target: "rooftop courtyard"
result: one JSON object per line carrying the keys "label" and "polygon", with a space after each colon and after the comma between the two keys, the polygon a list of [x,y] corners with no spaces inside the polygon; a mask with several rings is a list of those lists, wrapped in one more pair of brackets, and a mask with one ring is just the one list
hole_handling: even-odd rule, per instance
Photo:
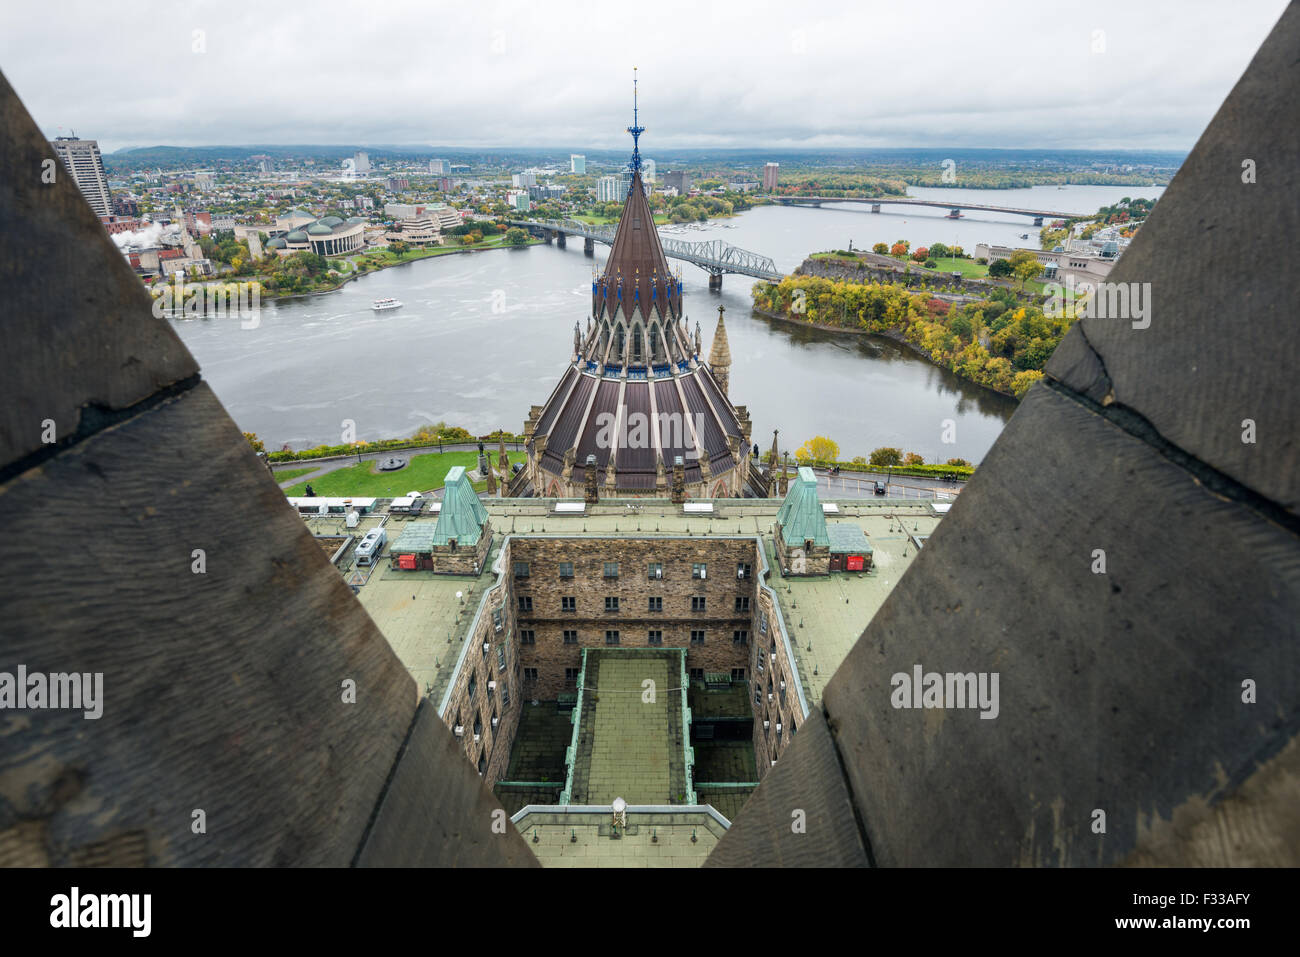
{"label": "rooftop courtyard", "polygon": [[[929,502],[914,500],[839,500],[827,523],[854,523],[862,529],[874,549],[872,569],[811,578],[784,577],[774,555],[773,526],[780,500],[713,500],[713,515],[689,513],[667,500],[603,501],[580,512],[556,513],[556,499],[483,499],[494,529],[494,540],[482,574],[472,577],[392,568],[387,548],[375,566],[355,569],[347,552],[339,567],[420,688],[439,698],[451,680],[462,641],[472,622],[482,593],[498,580],[494,567],[506,535],[567,537],[624,535],[630,538],[758,536],[763,540],[770,571],[766,584],[774,590],[792,634],[801,679],[809,704],[819,701],[823,687],[940,520]],[[362,517],[359,528],[347,531],[341,517],[309,518],[305,522],[315,535],[360,534],[384,522],[391,543],[409,519],[385,514],[386,502],[378,500],[375,512]]]}
{"label": "rooftop courtyard", "polygon": [[572,783],[560,803],[607,805],[620,797],[634,806],[686,803],[690,788],[683,749],[688,746],[683,727],[682,651],[675,649],[590,650],[584,654],[583,683],[579,697],[580,711],[577,722]]}

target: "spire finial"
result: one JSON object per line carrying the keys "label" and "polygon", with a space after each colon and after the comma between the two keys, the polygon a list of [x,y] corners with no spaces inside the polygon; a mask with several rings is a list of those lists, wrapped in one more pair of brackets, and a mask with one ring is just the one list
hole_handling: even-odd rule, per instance
{"label": "spire finial", "polygon": [[634,123],[626,129],[634,138],[634,148],[630,165],[634,172],[640,171],[642,163],[639,153],[639,136],[645,129],[639,126],[638,113],[637,80],[637,68],[634,66]]}

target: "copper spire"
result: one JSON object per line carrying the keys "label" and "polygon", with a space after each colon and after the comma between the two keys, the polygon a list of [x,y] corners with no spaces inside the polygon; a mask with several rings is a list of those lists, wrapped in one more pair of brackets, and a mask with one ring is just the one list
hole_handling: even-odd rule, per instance
{"label": "copper spire", "polygon": [[598,318],[602,312],[612,313],[622,306],[625,315],[630,316],[638,306],[644,316],[653,311],[665,316],[680,317],[680,285],[670,270],[654,222],[641,177],[638,139],[644,128],[639,125],[634,79],[634,124],[627,129],[634,139],[633,154],[628,166],[632,173],[630,188],[621,215],[614,242],[602,276],[595,285],[594,310]]}

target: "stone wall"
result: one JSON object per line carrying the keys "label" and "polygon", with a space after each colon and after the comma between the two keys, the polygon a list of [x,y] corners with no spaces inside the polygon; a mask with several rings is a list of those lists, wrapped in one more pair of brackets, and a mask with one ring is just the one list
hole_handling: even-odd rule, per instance
{"label": "stone wall", "polygon": [[758,775],[760,782],[790,743],[803,718],[795,677],[796,672],[790,661],[781,624],[782,620],[776,611],[769,591],[759,588],[756,599],[755,630],[752,637],[750,673],[755,717],[753,737]]}
{"label": "stone wall", "polygon": [[[464,729],[458,740],[471,764],[481,772],[489,788],[502,778],[508,768],[510,753],[519,719],[521,701],[525,699],[514,609],[507,572],[501,583],[493,585],[480,600],[481,610],[476,609],[477,618],[461,649],[459,665],[441,713],[442,720],[453,730],[458,724]],[[509,569],[509,546],[503,549],[498,567]],[[478,741],[474,736],[476,718],[480,728]],[[495,715],[500,720],[494,729],[491,720]]]}
{"label": "stone wall", "polygon": [[[528,697],[548,700],[574,687],[565,680],[565,668],[579,668],[582,647],[606,647],[606,630],[618,630],[620,647],[648,647],[648,631],[661,630],[663,647],[687,647],[687,668],[729,672],[734,668],[750,669],[750,645],[734,644],[734,631],[747,631],[752,644],[755,588],[752,574],[758,563],[754,539],[691,539],[513,538],[512,565],[508,570],[519,627],[534,631],[533,643],[520,646],[523,666],[537,668],[538,678]],[[619,562],[618,579],[604,578],[604,562]],[[647,572],[650,562],[663,564],[663,579],[650,579]],[[513,562],[528,562],[529,576],[513,578]],[[707,564],[705,579],[692,578],[692,565],[698,561]],[[559,578],[559,562],[573,563],[573,578]],[[749,564],[752,576],[742,581],[737,578],[737,564]],[[605,612],[606,596],[619,597],[619,611]],[[577,610],[563,612],[562,597],[574,597]],[[662,597],[662,611],[649,611],[649,597]],[[691,630],[704,630],[704,644],[691,644]],[[532,599],[532,611],[517,610],[520,596]],[[705,599],[705,611],[692,610],[692,597]],[[563,631],[577,631],[577,642],[565,644]],[[737,597],[749,604],[737,611]]]}
{"label": "stone wall", "polygon": [[788,574],[800,576],[825,575],[830,574],[830,545],[821,546],[802,541],[787,543],[783,538],[781,525],[778,521],[775,525],[775,543],[777,558],[783,570],[788,569]]}
{"label": "stone wall", "polygon": [[467,575],[476,575],[480,574],[489,552],[492,540],[492,529],[490,520],[485,522],[475,548],[443,546],[435,546],[431,552],[432,570],[440,574]]}

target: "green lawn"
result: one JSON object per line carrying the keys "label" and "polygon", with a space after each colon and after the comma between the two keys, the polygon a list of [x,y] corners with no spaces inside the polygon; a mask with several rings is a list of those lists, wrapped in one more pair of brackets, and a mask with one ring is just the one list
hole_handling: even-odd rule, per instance
{"label": "green lawn", "polygon": [[[503,235],[486,238],[481,242],[472,246],[456,245],[438,246],[420,249],[412,249],[400,255],[388,249],[371,251],[357,258],[364,260],[369,260],[376,264],[387,265],[462,252],[468,250],[487,249],[505,245]],[[543,241],[529,236],[529,241],[524,245],[534,245]]]}
{"label": "green lawn", "polygon": [[973,259],[961,258],[941,258],[936,260],[936,271],[947,272],[960,272],[964,278],[986,278],[988,274],[988,266],[976,263]]}
{"label": "green lawn", "polygon": [[[572,219],[594,225],[608,225],[615,224],[619,221],[618,217],[600,217],[582,214],[583,215],[573,215]],[[654,214],[654,221],[656,225],[663,225],[668,223],[668,217],[664,214]]]}
{"label": "green lawn", "polygon": [[[408,465],[399,471],[388,473],[372,471],[377,463],[369,460],[332,471],[312,481],[313,490],[318,496],[335,497],[351,496],[366,497],[396,497],[413,490],[424,492],[443,486],[446,473],[459,464],[469,471],[477,466],[477,451],[429,453],[410,456]],[[300,483],[286,490],[288,497],[305,495],[305,483]],[[527,453],[507,451],[511,463],[525,461]],[[491,461],[495,464],[497,449],[489,446],[487,452]],[[478,491],[487,487],[484,482],[473,485]],[[396,456],[405,457],[401,450],[391,453]]]}
{"label": "green lawn", "polygon": [[275,478],[277,482],[283,482],[306,474],[315,471],[316,467],[312,467],[274,471]]}

